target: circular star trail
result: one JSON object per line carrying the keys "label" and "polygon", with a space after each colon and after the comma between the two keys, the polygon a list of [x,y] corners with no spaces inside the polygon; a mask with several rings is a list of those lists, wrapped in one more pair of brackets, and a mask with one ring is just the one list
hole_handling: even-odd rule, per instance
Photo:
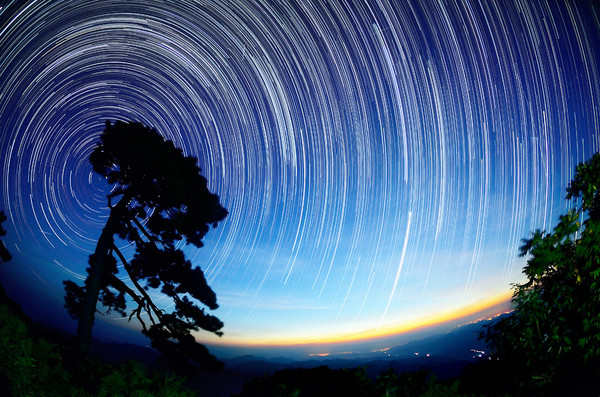
{"label": "circular star trail", "polygon": [[81,279],[108,214],[106,198],[109,186],[93,172],[87,160],[107,120],[136,120],[151,126],[198,160],[203,172],[229,212],[228,218],[208,235],[204,249],[186,249],[193,263],[202,267],[217,294],[226,335],[234,339],[319,336],[411,321],[425,314],[455,309],[508,291],[509,283],[520,280],[519,241],[535,228],[549,229],[569,205],[563,194],[576,165],[600,148],[600,6],[592,1],[268,1],[37,1],[0,1],[0,206],[8,216],[7,244],[22,268],[20,275],[62,297],[61,279]]}

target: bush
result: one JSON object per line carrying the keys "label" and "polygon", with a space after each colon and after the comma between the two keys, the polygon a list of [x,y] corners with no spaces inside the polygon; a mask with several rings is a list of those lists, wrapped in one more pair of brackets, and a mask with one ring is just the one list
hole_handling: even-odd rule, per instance
{"label": "bush", "polygon": [[0,304],[0,374],[3,378],[0,382],[0,386],[9,391],[13,396],[24,397],[62,397],[69,396],[90,397],[94,396],[103,397],[190,397],[196,395],[183,386],[184,379],[170,375],[156,373],[149,375],[147,369],[140,363],[133,361],[118,365],[110,365],[100,361],[88,359],[84,362],[66,355],[67,347],[51,343],[42,338],[34,338],[29,334],[28,325],[5,304]]}

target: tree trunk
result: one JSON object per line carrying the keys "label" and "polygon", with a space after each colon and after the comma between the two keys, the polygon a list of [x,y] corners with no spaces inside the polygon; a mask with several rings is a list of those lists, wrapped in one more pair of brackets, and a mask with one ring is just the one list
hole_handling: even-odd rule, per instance
{"label": "tree trunk", "polygon": [[112,255],[111,251],[113,244],[113,238],[115,226],[122,215],[122,212],[126,205],[126,201],[123,197],[111,210],[109,218],[100,236],[94,254],[90,255],[88,275],[85,282],[86,289],[84,299],[82,306],[82,312],[79,318],[78,325],[79,351],[83,356],[87,355],[91,343],[92,333],[92,328],[96,311],[96,307],[104,275],[107,269],[107,264]]}

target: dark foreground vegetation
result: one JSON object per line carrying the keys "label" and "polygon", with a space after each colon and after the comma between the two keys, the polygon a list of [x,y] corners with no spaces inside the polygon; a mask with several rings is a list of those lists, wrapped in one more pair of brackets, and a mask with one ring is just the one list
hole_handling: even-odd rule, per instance
{"label": "dark foreground vegetation", "polygon": [[331,369],[325,366],[306,369],[288,369],[277,372],[271,376],[257,378],[245,384],[243,391],[236,397],[265,396],[275,397],[292,396],[296,397],[309,396],[355,396],[366,397],[370,396],[385,397],[490,397],[545,396],[598,396],[598,378],[591,374],[584,383],[580,383],[582,378],[581,373],[574,378],[568,379],[569,375],[573,375],[572,371],[565,373],[564,382],[554,384],[550,387],[540,387],[533,384],[524,384],[522,374],[516,373],[513,366],[500,360],[482,360],[466,367],[460,376],[449,379],[439,379],[433,374],[426,370],[398,373],[391,369],[382,372],[374,379],[368,378],[366,368],[342,369]]}
{"label": "dark foreground vegetation", "polygon": [[85,360],[81,360],[74,338],[36,325],[23,314],[19,307],[5,296],[4,291],[0,289],[0,395],[36,397],[95,396],[131,396],[142,397],[146,396],[183,397],[198,395],[183,386],[185,378],[178,376],[172,371],[150,371],[139,362],[131,361],[118,364],[111,364],[89,355]]}

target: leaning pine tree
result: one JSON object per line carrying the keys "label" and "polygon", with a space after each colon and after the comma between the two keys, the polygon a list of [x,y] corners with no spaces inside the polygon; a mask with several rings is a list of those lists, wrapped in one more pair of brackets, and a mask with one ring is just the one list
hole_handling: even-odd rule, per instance
{"label": "leaning pine tree", "polygon": [[[197,247],[202,247],[202,240],[208,230],[226,217],[227,212],[220,204],[218,196],[208,190],[206,180],[200,173],[196,158],[183,155],[182,150],[175,147],[172,141],[166,140],[154,130],[139,123],[127,123],[118,121],[113,124],[108,122],[90,158],[94,171],[103,176],[112,187],[111,192],[107,197],[110,215],[96,245],[95,251],[89,258],[88,276],[83,287],[71,281],[64,282],[66,292],[65,306],[71,316],[77,319],[80,350],[84,355],[88,350],[98,300],[106,309],[138,320],[145,335],[150,338],[152,346],[166,355],[179,360],[207,363],[214,360],[205,347],[195,341],[190,332],[201,329],[220,335],[223,323],[197,306],[197,300],[214,311],[218,306],[215,294],[208,284],[201,269],[192,265],[176,244],[182,240]],[[156,305],[148,292],[149,288],[158,289],[174,301],[174,311],[167,312]],[[136,253],[129,261],[115,244],[115,237],[134,243]],[[120,262],[131,284],[126,284],[118,273],[117,262]],[[136,306],[127,313],[126,297],[130,297]]]}

